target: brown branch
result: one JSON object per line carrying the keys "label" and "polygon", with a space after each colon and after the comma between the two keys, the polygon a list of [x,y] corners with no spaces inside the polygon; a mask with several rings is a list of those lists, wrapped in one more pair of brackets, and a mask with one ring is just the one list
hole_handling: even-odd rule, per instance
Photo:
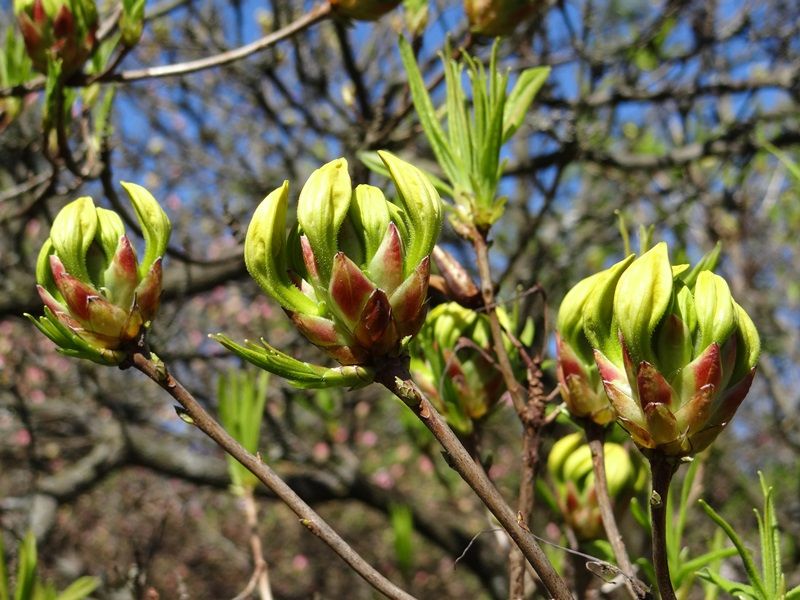
{"label": "brown branch", "polygon": [[556,571],[538,544],[522,515],[514,513],[498,491],[449,427],[424,394],[411,379],[407,366],[407,359],[400,358],[383,366],[378,372],[375,380],[384,386],[406,404],[435,437],[446,451],[448,463],[473,490],[502,526],[534,569],[552,598],[559,600],[572,600],[572,595],[566,584]]}
{"label": "brown branch", "polygon": [[652,528],[652,555],[658,589],[662,600],[677,600],[672,583],[669,569],[666,539],[667,496],[671,480],[677,468],[677,462],[654,452],[649,458],[651,468],[653,493],[650,501]]}
{"label": "brown branch", "polygon": [[603,524],[608,540],[611,545],[617,564],[626,576],[625,582],[627,590],[632,598],[645,598],[646,588],[644,584],[635,586],[636,576],[621,534],[617,525],[607,484],[604,450],[605,428],[587,419],[583,425],[591,453],[595,479],[595,492]]}
{"label": "brown branch", "polygon": [[[184,75],[229,64],[237,61],[270,47],[328,17],[331,13],[331,6],[329,2],[324,2],[311,10],[303,16],[290,24],[251,43],[219,54],[187,62],[125,71],[106,75],[95,80],[105,82],[127,82]],[[96,82],[90,79],[88,83]]]}
{"label": "brown branch", "polygon": [[162,362],[158,365],[138,351],[131,356],[132,365],[167,391],[184,409],[195,426],[207,435],[251,472],[278,497],[300,518],[300,522],[321,539],[357,573],[377,590],[389,598],[401,600],[415,600],[413,596],[398,587],[387,579],[363,558],[343,539],[268,466],[257,456],[250,453],[225,431],[187,390],[166,369]]}

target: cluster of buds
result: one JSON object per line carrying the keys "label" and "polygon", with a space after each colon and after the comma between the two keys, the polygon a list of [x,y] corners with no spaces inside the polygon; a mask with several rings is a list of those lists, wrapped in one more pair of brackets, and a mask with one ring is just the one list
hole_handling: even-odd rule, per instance
{"label": "cluster of buds", "polygon": [[607,397],[595,362],[593,350],[584,333],[583,311],[597,281],[603,274],[599,273],[582,280],[569,291],[562,302],[557,317],[556,347],[557,351],[557,374],[560,393],[571,415],[580,419],[587,419],[599,425],[607,425],[615,419],[616,414]]}
{"label": "cluster of buds", "polygon": [[[471,434],[476,423],[489,414],[506,391],[502,375],[494,360],[491,333],[488,317],[484,314],[465,308],[454,302],[436,306],[429,314],[425,324],[416,339],[411,359],[411,371],[415,381],[455,431],[463,436]],[[512,331],[512,321],[505,312],[498,309],[497,314],[502,326],[507,330]],[[533,331],[531,321],[521,335],[523,343],[529,342]],[[511,341],[507,339],[507,350],[512,350]]]}
{"label": "cluster of buds", "polygon": [[329,0],[334,13],[340,16],[357,20],[373,21],[378,19],[385,14],[398,6],[401,0]]}
{"label": "cluster of buds", "polygon": [[[582,316],[563,319],[562,339],[583,366],[587,363],[586,347],[574,341],[580,340],[579,321],[583,320],[583,331],[592,349],[604,388],[620,423],[643,451],[679,458],[692,455],[706,448],[730,421],[748,391],[754,376],[760,346],[758,334],[749,316],[733,299],[724,279],[712,273],[710,261],[704,260],[692,269],[687,265],[670,265],[666,244],[660,243],[637,259],[632,255],[603,272],[579,284],[583,288],[570,300]],[[568,393],[574,397],[583,394],[574,404],[584,404],[586,390],[591,388],[591,375],[581,380],[568,359],[561,367]]]}
{"label": "cluster of buds", "polygon": [[45,306],[45,315],[37,319],[26,314],[44,334],[57,344],[59,351],[67,355],[90,359],[101,364],[116,365],[124,361],[132,347],[138,347],[158,308],[162,281],[162,258],[166,250],[171,228],[168,218],[152,195],[143,187],[130,183],[122,183],[131,200],[144,235],[146,245],[143,259],[139,261],[135,250],[125,232],[122,220],[117,213],[95,206],[91,198],[82,197],[66,205],[55,218],[49,238],[42,247],[37,264],[38,291]]}
{"label": "cluster of buds", "polygon": [[[600,508],[598,504],[592,458],[589,446],[585,444],[581,433],[574,433],[564,437],[554,444],[548,458],[548,470],[555,488],[558,507],[566,522],[575,533],[578,540],[587,541],[603,538],[604,531]],[[644,486],[645,471],[632,458],[624,446],[607,441],[604,445],[605,467],[609,497],[614,502],[630,496],[634,490]]]}
{"label": "cluster of buds", "polygon": [[465,0],[464,5],[471,31],[477,34],[485,36],[506,36],[512,34],[516,27],[531,16],[535,12],[541,8],[544,3],[540,0]]}
{"label": "cluster of buds", "polygon": [[14,10],[28,53],[36,70],[46,74],[50,60],[61,60],[61,73],[67,76],[79,70],[94,49],[98,18],[95,0],[14,0]]}
{"label": "cluster of buds", "polygon": [[[247,232],[245,243],[245,262],[251,275],[267,293],[280,303],[302,335],[345,367],[373,367],[401,353],[405,340],[418,332],[424,321],[430,269],[430,256],[442,224],[441,200],[425,174],[415,167],[386,152],[379,153],[398,191],[398,203],[389,202],[378,188],[364,184],[352,189],[346,161],[338,158],[313,172],[300,193],[297,208],[297,226],[287,235],[288,181],[269,195],[256,210]],[[226,347],[258,365],[302,385],[315,386],[353,384],[357,381],[340,377],[345,372],[362,379],[369,376],[362,370],[347,370],[323,379],[316,367],[295,360],[264,344],[265,348],[238,346],[223,336],[215,336]]]}

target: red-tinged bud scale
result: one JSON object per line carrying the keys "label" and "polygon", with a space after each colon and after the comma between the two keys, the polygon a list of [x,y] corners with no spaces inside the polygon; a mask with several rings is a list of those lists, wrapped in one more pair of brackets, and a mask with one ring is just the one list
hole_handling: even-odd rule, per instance
{"label": "red-tinged bud scale", "polygon": [[35,69],[43,73],[47,73],[49,60],[61,60],[61,73],[69,75],[81,69],[93,50],[96,42],[95,35],[98,23],[97,9],[94,0],[15,0],[14,9],[27,51]]}

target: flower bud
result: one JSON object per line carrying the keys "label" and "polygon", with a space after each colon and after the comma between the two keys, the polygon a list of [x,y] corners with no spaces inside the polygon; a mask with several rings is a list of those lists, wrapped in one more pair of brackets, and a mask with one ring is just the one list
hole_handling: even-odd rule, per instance
{"label": "flower bud", "polygon": [[325,165],[313,173],[301,191],[298,203],[298,226],[287,236],[285,230],[288,183],[271,193],[258,208],[249,226],[245,242],[245,259],[248,270],[261,287],[281,304],[303,335],[343,365],[371,366],[399,352],[403,339],[418,332],[425,317],[430,255],[442,222],[440,199],[427,178],[416,168],[387,153],[380,153],[400,193],[396,204],[387,201],[382,192],[371,186],[360,186],[352,190],[345,159],[338,159]]}
{"label": "flower bud", "polygon": [[605,390],[623,426],[641,448],[677,457],[690,456],[706,448],[730,421],[747,392],[754,376],[760,345],[758,334],[748,315],[732,298],[726,282],[708,270],[711,265],[705,259],[700,267],[690,270],[685,265],[671,266],[666,245],[662,242],[628,265],[623,262],[611,269],[615,272],[596,283],[584,310],[584,330],[592,347]]}
{"label": "flower bud", "polygon": [[331,0],[331,5],[335,14],[340,16],[357,20],[373,21],[376,20],[399,5],[401,0]]}
{"label": "flower bud", "polygon": [[[506,389],[502,375],[494,360],[490,327],[487,316],[451,302],[439,305],[431,311],[412,348],[411,371],[414,379],[457,433],[467,436],[473,431],[475,424],[488,415],[495,408]],[[502,325],[510,330],[514,328],[508,316],[501,308],[497,313]],[[511,340],[506,340],[507,351],[512,351]]]}
{"label": "flower bud", "polygon": [[538,0],[464,0],[464,6],[469,22],[471,31],[477,34],[490,37],[510,35],[519,24],[528,18],[542,6],[542,2]]}
{"label": "flower bud", "polygon": [[[589,446],[583,442],[583,433],[574,433],[564,437],[555,443],[550,453],[547,466],[556,492],[556,500],[563,517],[580,540],[594,540],[603,537],[604,533],[601,514],[597,499],[592,458]],[[623,446],[607,441],[604,445],[605,464],[608,492],[612,502],[633,491],[639,469]]]}
{"label": "flower bud", "polygon": [[162,261],[170,233],[170,221],[154,198],[143,187],[130,183],[122,183],[134,207],[145,238],[145,253],[141,263],[125,232],[121,218],[115,212],[95,206],[91,198],[82,197],[65,206],[55,218],[49,238],[42,247],[37,264],[38,291],[45,305],[45,315],[37,320],[27,315],[41,331],[56,343],[62,353],[92,360],[102,364],[120,364],[131,348],[138,343],[156,314],[160,299],[162,276]]}
{"label": "flower bud", "polygon": [[49,60],[61,60],[61,73],[67,76],[80,69],[93,50],[98,17],[95,0],[14,0],[14,10],[28,53],[36,70],[47,74]]}

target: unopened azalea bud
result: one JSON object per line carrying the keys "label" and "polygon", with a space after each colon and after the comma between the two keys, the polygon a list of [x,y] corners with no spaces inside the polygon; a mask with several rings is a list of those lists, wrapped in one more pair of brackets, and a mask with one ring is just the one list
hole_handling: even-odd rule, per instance
{"label": "unopened azalea bud", "polygon": [[[454,430],[463,435],[473,432],[474,424],[488,415],[498,403],[506,389],[502,375],[493,357],[492,340],[488,317],[452,302],[437,306],[429,314],[423,327],[414,343],[411,362],[411,371],[414,378]],[[497,314],[502,326],[513,331],[513,325],[505,312],[498,308]],[[511,341],[507,340],[507,350],[512,351]]]}
{"label": "unopened azalea bud", "polygon": [[585,332],[592,346],[604,387],[621,423],[641,448],[677,457],[689,456],[706,448],[730,421],[747,392],[754,376],[760,345],[758,334],[749,316],[733,299],[725,280],[710,272],[706,262],[691,270],[685,265],[671,266],[665,244],[661,243],[628,265],[620,262],[612,277],[607,277],[595,285],[584,312]]}
{"label": "unopened azalea bud", "polygon": [[402,0],[330,0],[334,13],[340,16],[358,20],[372,21],[376,20],[399,5]]}
{"label": "unopened azalea bud", "polygon": [[160,299],[162,276],[162,261],[170,234],[170,221],[154,198],[143,187],[130,183],[122,183],[133,205],[145,238],[145,254],[140,262],[125,232],[121,218],[115,212],[95,206],[91,198],[82,197],[65,206],[55,218],[49,238],[42,247],[37,264],[38,291],[45,305],[45,315],[37,320],[28,315],[41,331],[53,340],[64,354],[90,359],[102,364],[119,364],[140,340],[156,314]]}
{"label": "unopened azalea bud", "polygon": [[345,159],[334,160],[313,173],[301,192],[298,204],[298,227],[286,236],[287,184],[270,194],[258,208],[249,226],[245,242],[245,259],[248,270],[260,285],[282,305],[303,335],[343,365],[372,365],[399,352],[403,339],[416,333],[424,322],[431,253],[442,222],[440,200],[427,178],[416,168],[387,153],[380,153],[400,193],[397,204],[387,201],[382,192],[370,185],[352,189]]}
{"label": "unopened azalea bud", "polygon": [[485,36],[501,36],[510,35],[519,24],[527,19],[543,5],[542,0],[465,0],[464,5],[472,32]]}
{"label": "unopened azalea bud", "polygon": [[14,10],[29,55],[35,68],[42,73],[48,73],[48,59],[61,60],[61,72],[67,76],[80,69],[94,48],[98,16],[94,0],[14,0]]}
{"label": "unopened azalea bud", "polygon": [[[548,458],[548,470],[555,488],[558,506],[566,522],[580,540],[594,540],[603,536],[603,525],[595,488],[595,479],[590,448],[583,440],[583,434],[575,433],[566,436],[555,443]],[[633,462],[627,450],[619,444],[608,442],[604,444],[605,466],[609,496],[612,502],[631,492],[636,482],[639,466]]]}

